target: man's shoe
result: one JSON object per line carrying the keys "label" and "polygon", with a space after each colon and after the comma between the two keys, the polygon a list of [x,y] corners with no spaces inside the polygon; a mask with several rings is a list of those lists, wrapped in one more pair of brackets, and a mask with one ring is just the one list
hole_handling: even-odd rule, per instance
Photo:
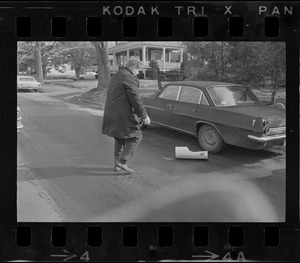
{"label": "man's shoe", "polygon": [[122,164],[118,162],[117,164],[116,162],[116,166],[120,168],[125,171],[130,172],[128,173],[132,173],[135,171],[131,169],[125,164]]}
{"label": "man's shoe", "polygon": [[119,167],[115,165],[114,170],[115,171],[117,172],[121,170],[121,168],[119,168]]}
{"label": "man's shoe", "polygon": [[117,172],[121,170],[121,168],[117,167],[117,165],[115,164],[119,163],[119,156],[115,156],[115,162],[114,171],[116,171]]}

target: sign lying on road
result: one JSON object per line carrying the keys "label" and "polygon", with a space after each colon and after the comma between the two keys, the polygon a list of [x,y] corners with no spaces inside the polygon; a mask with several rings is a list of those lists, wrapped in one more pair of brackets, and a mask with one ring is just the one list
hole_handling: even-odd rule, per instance
{"label": "sign lying on road", "polygon": [[208,151],[203,151],[193,152],[188,149],[188,147],[175,147],[175,155],[177,159],[208,159]]}

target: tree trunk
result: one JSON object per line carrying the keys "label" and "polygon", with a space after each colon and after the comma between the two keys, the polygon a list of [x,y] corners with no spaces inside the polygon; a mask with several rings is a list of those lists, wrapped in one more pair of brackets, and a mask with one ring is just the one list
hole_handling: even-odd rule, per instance
{"label": "tree trunk", "polygon": [[107,46],[105,42],[92,42],[96,50],[96,59],[98,67],[98,80],[97,89],[102,90],[103,90],[107,89],[111,76],[110,77],[109,60],[108,55]]}
{"label": "tree trunk", "polygon": [[107,47],[104,47],[100,49],[100,57],[103,67],[103,76],[106,81],[109,81],[111,77],[110,72],[109,63],[109,59]]}
{"label": "tree trunk", "polygon": [[271,102],[272,106],[275,102],[275,97],[277,93],[277,88],[278,88],[277,84],[274,84],[272,87],[272,91]]}
{"label": "tree trunk", "polygon": [[45,65],[42,65],[43,73],[43,79],[45,80],[47,77],[47,67],[46,69],[47,65],[43,64]]}
{"label": "tree trunk", "polygon": [[37,76],[37,81],[44,85],[43,71],[42,66],[41,48],[41,42],[36,42],[36,46],[34,54],[35,56],[35,64]]}
{"label": "tree trunk", "polygon": [[75,69],[75,74],[76,80],[80,80],[80,75],[81,67],[80,66],[78,67],[73,68]]}

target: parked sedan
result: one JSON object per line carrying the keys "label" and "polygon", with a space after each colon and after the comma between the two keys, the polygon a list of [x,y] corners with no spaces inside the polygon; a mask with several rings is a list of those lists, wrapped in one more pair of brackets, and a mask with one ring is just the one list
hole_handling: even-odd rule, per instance
{"label": "parked sedan", "polygon": [[34,77],[28,76],[17,76],[17,90],[29,90],[37,92],[42,86],[41,83],[37,81]]}
{"label": "parked sedan", "polygon": [[20,109],[18,105],[17,108],[17,132],[21,132],[19,131],[24,127],[22,123],[21,122],[22,118],[22,114]]}
{"label": "parked sedan", "polygon": [[285,108],[283,104],[273,105],[264,105],[251,90],[250,88],[242,85],[218,82],[196,81],[179,81],[167,84],[160,92],[153,96],[143,98],[144,103],[152,122],[159,125],[184,133],[198,137],[198,141],[202,149],[212,153],[218,153],[228,144],[250,149],[261,149],[272,146],[285,144],[286,134],[286,127]]}

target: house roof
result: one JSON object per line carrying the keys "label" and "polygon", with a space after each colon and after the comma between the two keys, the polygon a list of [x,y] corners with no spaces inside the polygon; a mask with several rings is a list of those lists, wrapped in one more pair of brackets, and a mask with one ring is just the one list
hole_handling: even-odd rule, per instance
{"label": "house roof", "polygon": [[163,41],[145,41],[141,42],[130,41],[126,42],[123,42],[114,46],[109,48],[108,51],[109,53],[113,52],[124,51],[128,49],[131,49],[140,48],[143,46],[151,47],[164,48],[162,47],[174,49],[179,49],[183,48],[180,42],[176,42],[172,41],[173,42]]}

